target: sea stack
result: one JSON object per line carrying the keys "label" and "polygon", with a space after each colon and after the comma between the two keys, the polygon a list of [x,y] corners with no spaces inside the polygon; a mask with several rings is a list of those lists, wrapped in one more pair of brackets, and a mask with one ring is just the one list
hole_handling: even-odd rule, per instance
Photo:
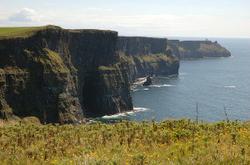
{"label": "sea stack", "polygon": [[152,85],[152,78],[149,76],[147,76],[146,80],[143,84],[143,86],[147,86]]}

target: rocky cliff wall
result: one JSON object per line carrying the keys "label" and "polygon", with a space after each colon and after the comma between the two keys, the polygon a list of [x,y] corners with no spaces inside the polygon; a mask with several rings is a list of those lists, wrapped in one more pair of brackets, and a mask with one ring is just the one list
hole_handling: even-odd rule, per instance
{"label": "rocky cliff wall", "polygon": [[159,75],[166,76],[176,74],[178,74],[179,66],[179,60],[167,49],[168,47],[167,38],[159,38],[137,37],[119,37],[118,42],[117,49],[119,53],[121,60],[128,69],[129,77],[130,82],[133,82],[136,78],[151,75]]}
{"label": "rocky cliff wall", "polygon": [[[4,87],[1,92],[2,94],[3,92],[2,101],[7,108],[2,108],[1,112],[3,117],[8,118],[15,116],[23,117],[30,116],[38,116],[43,123],[58,122],[65,123],[78,121],[82,118],[81,109],[77,95],[76,88],[73,81],[73,77],[70,70],[64,61],[62,56],[48,45],[50,39],[40,33],[46,33],[47,30],[43,30],[46,32],[39,32],[35,35],[27,38],[4,39],[0,41],[1,48],[0,49],[0,67],[2,71],[2,77],[4,77]],[[48,31],[59,31],[59,29],[48,29]]]}
{"label": "rocky cliff wall", "polygon": [[117,49],[121,52],[122,52],[126,55],[133,56],[144,55],[155,54],[159,54],[161,53],[166,54],[167,40],[166,38],[160,38],[142,37],[122,37],[122,36],[118,38],[118,40]]}
{"label": "rocky cliff wall", "polygon": [[[35,32],[30,36],[0,39],[0,110],[2,118],[36,116],[45,123],[57,122],[64,123],[70,123],[82,120],[84,116],[97,116],[111,114],[132,109],[132,102],[129,91],[129,84],[126,80],[126,72],[118,66],[107,75],[106,72],[99,71],[99,66],[104,66],[108,67],[118,63],[119,58],[116,52],[117,32],[110,31],[88,30],[65,30],[58,27],[50,26]],[[113,83],[117,84],[113,88]]]}
{"label": "rocky cliff wall", "polygon": [[132,99],[130,93],[130,85],[128,71],[127,67],[119,63],[115,63],[117,64],[106,66],[99,66],[97,71],[91,72],[88,75],[86,79],[85,85],[83,88],[84,93],[83,94],[83,105],[87,106],[92,111],[85,112],[87,116],[95,117],[110,114],[120,113],[126,111],[133,110]]}
{"label": "rocky cliff wall", "polygon": [[128,71],[129,82],[131,83],[136,79],[141,77],[152,76],[165,76],[176,75],[178,74],[179,66],[179,62],[178,58],[171,56],[159,54],[151,55],[153,54],[149,55],[137,56],[126,56],[122,55],[120,56],[121,60],[128,70],[127,73]]}

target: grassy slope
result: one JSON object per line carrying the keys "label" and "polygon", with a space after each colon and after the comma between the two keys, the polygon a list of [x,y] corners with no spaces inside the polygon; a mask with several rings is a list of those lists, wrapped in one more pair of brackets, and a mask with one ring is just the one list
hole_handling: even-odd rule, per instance
{"label": "grassy slope", "polygon": [[156,62],[163,61],[171,63],[175,62],[177,59],[171,56],[166,55],[162,54],[156,54],[152,55],[147,55],[141,56],[137,56],[135,57],[143,61],[148,62],[152,62],[152,63]]}
{"label": "grassy slope", "polygon": [[0,39],[3,38],[9,38],[26,37],[31,36],[33,34],[37,31],[41,30],[45,28],[46,28],[46,26],[42,26],[40,27],[0,27]]}
{"label": "grassy slope", "polygon": [[67,125],[62,126],[18,124],[19,125],[4,125],[0,127],[0,160],[1,164],[39,164],[43,163],[48,164],[140,164],[234,164],[250,164],[250,123],[225,122],[209,124],[196,124],[186,120],[180,120],[178,121],[165,121],[160,123],[148,122],[123,122],[116,124],[101,124],[81,125],[77,126]]}
{"label": "grassy slope", "polygon": [[[61,27],[53,25],[45,25],[47,26],[27,27],[0,27],[0,39],[11,38],[18,38],[22,37],[23,38],[31,36],[36,32],[41,30],[48,29],[61,29]],[[69,32],[80,33],[85,33],[83,32],[92,33],[117,33],[114,31],[107,30],[89,29],[69,29]]]}

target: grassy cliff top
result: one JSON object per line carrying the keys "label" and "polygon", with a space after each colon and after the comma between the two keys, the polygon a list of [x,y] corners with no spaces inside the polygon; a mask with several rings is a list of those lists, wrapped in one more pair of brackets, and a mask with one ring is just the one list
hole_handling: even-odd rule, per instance
{"label": "grassy cliff top", "polygon": [[134,40],[135,39],[144,40],[148,39],[153,40],[167,40],[167,38],[161,37],[154,37],[140,36],[119,36],[119,39],[126,39],[124,40],[130,39]]}
{"label": "grassy cliff top", "polygon": [[67,29],[69,32],[74,33],[85,33],[83,32],[90,33],[105,33],[103,34],[108,33],[118,33],[116,31],[108,30],[94,29]]}
{"label": "grassy cliff top", "polygon": [[[39,31],[51,29],[62,29],[61,27],[52,25],[48,25],[46,26],[22,27],[0,27],[0,39],[2,38],[6,39],[11,38],[24,38],[32,36],[34,34]],[[117,33],[117,32],[109,30],[105,30],[91,29],[65,29],[72,33],[85,33],[83,32],[92,33]]]}
{"label": "grassy cliff top", "polygon": [[28,37],[32,35],[36,32],[40,30],[46,29],[47,26],[41,26],[39,27],[0,27],[0,38],[13,38],[24,37]]}

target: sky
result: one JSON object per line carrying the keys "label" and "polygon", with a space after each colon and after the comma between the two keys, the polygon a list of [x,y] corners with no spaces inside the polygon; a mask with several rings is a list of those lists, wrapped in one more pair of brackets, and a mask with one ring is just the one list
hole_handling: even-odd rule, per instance
{"label": "sky", "polygon": [[36,26],[52,24],[60,26],[64,28],[83,29],[108,29],[118,31],[119,35],[138,36],[166,37],[170,36],[189,37],[218,37],[241,38],[250,38],[250,0],[0,0],[0,27],[19,26]]}

